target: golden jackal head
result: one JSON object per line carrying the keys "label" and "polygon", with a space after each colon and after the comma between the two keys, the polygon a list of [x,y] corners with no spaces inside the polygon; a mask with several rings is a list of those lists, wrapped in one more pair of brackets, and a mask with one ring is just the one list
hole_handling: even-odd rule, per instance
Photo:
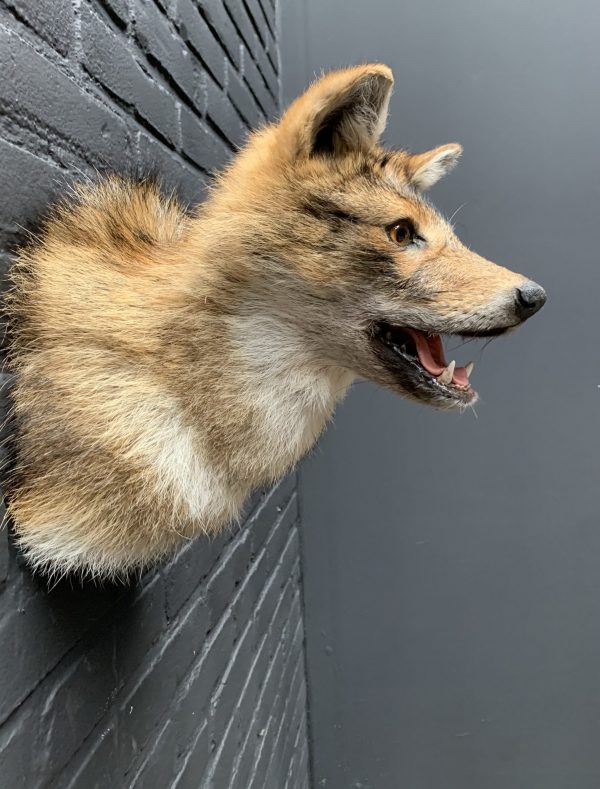
{"label": "golden jackal head", "polygon": [[6,304],[11,330],[9,364],[17,379],[13,391],[16,459],[9,483],[9,508],[21,546],[32,564],[62,572],[73,568],[104,576],[142,567],[171,550],[185,537],[218,529],[237,512],[251,488],[277,478],[311,448],[353,376],[360,375],[424,402],[452,409],[474,403],[476,394],[469,384],[470,368],[445,362],[440,334],[499,335],[540,309],[546,296],[539,286],[470,252],[457,240],[449,224],[421,196],[457,160],[461,148],[453,143],[416,156],[379,147],[393,78],[386,66],[370,65],[328,74],[291,106],[279,124],[256,133],[218,182],[209,200],[191,217],[149,184],[111,178],[81,188],[51,214],[39,238],[18,255]]}
{"label": "golden jackal head", "polygon": [[338,365],[420,401],[447,408],[460,407],[474,403],[478,396],[468,383],[472,365],[461,367],[445,360],[440,334],[488,337],[504,333],[535,313],[545,303],[545,290],[528,279],[480,257],[461,244],[450,225],[421,194],[457,163],[462,147],[454,142],[417,155],[382,148],[378,141],[384,127],[393,80],[389,67],[373,64],[338,71],[321,78],[291,105],[279,124],[256,135],[223,180],[222,199],[246,222],[240,229],[248,251],[260,264],[274,304],[325,364]]}

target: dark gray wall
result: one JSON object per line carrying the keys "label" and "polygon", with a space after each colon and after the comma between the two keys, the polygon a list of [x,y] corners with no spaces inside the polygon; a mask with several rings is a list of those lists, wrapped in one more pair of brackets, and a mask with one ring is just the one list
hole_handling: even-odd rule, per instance
{"label": "dark gray wall", "polygon": [[596,789],[600,784],[600,684],[600,548],[599,491],[600,376],[599,329],[600,104],[598,98],[600,7],[591,0],[562,4],[516,0],[398,2],[394,0],[310,0],[306,4],[284,3],[284,77],[286,100],[322,68],[382,59],[394,68],[397,81],[386,140],[417,150],[456,139],[466,146],[460,168],[432,191],[432,199],[449,215],[465,202],[455,220],[460,237],[480,253],[532,276],[547,288],[550,300],[541,314],[512,337],[493,342],[483,353],[468,346],[456,350],[458,360],[476,359],[474,380],[483,397],[476,414],[452,415],[424,409],[364,383],[354,389],[301,476],[309,667],[315,785],[336,789]]}
{"label": "dark gray wall", "polygon": [[[270,493],[253,497],[246,526],[229,530],[213,541],[196,540],[159,568],[128,586],[95,586],[66,581],[52,587],[31,576],[0,529],[0,788],[138,789],[302,789],[308,785],[302,610],[301,606],[296,480],[293,475]],[[99,169],[157,168],[168,188],[175,187],[189,200],[201,198],[210,171],[226,161],[251,128],[277,113],[280,83],[275,4],[270,0],[25,0],[0,1],[0,263],[9,265],[8,251],[21,236],[19,226],[30,224],[71,178]]]}

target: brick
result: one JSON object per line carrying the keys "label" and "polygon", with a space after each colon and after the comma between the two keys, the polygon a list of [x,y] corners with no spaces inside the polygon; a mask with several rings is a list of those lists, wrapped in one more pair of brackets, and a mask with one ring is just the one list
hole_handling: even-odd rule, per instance
{"label": "brick", "polygon": [[289,764],[289,770],[284,789],[302,789],[306,786],[307,772],[307,768],[306,751],[304,742],[300,742],[297,748],[293,754]]}
{"label": "brick", "polygon": [[97,163],[125,167],[130,158],[130,138],[125,124],[119,116],[102,105],[91,95],[82,91],[74,81],[23,41],[8,31],[0,29],[0,99],[4,113],[12,113],[26,120],[31,119],[44,128],[54,132],[84,158]]}
{"label": "brick", "polygon": [[[248,5],[254,13],[249,16],[243,4],[241,8],[236,0],[224,0],[225,4],[233,14],[235,9],[235,21],[241,33],[247,52],[256,64],[272,96],[278,97],[279,87],[279,79],[267,53],[271,51],[276,52],[273,39],[265,18],[257,2]],[[260,24],[255,21],[258,17]]]}
{"label": "brick", "polygon": [[260,698],[260,706],[251,733],[253,744],[250,752],[252,759],[248,770],[245,765],[241,763],[239,774],[244,775],[247,787],[263,787],[266,776],[266,769],[271,756],[271,745],[276,733],[277,721],[271,712],[277,700],[281,680],[285,673],[286,665],[285,658],[282,648],[276,652],[272,667],[272,671],[269,682],[265,686],[265,691]]}
{"label": "brick", "polygon": [[75,769],[66,771],[58,781],[50,784],[51,789],[97,789],[104,789],[113,785],[115,768],[114,761],[114,756],[117,746],[116,724],[112,719],[99,731],[97,737],[91,744],[91,749],[85,754],[85,758],[80,762],[76,763]]}
{"label": "brick", "polygon": [[213,132],[208,130],[205,124],[186,108],[182,106],[181,116],[182,151],[193,161],[208,172],[221,169],[231,158],[232,152]]}
{"label": "brick", "polygon": [[178,773],[178,746],[175,728],[168,719],[166,723],[155,738],[149,754],[131,780],[129,789],[143,789],[149,786],[166,787],[172,785],[172,777]]}
{"label": "brick", "polygon": [[242,81],[233,69],[229,66],[228,70],[227,91],[229,99],[231,100],[237,111],[244,119],[247,125],[250,129],[254,129],[264,123],[265,117],[258,105],[247,85]]}
{"label": "brick", "polygon": [[283,479],[266,494],[249,522],[249,528],[252,539],[253,551],[257,552],[263,545],[275,522],[279,513],[281,513],[294,491],[297,479],[294,472]]}
{"label": "brick", "polygon": [[[252,662],[249,667],[242,693],[242,702],[238,706],[236,717],[238,725],[245,739],[252,720],[255,714],[260,693],[268,681],[270,660],[270,646],[268,633],[263,633],[255,645]],[[254,621],[251,629],[256,630]]]}
{"label": "brick", "polygon": [[172,784],[172,789],[196,789],[200,786],[199,779],[208,760],[209,754],[209,746],[208,727],[205,721],[199,730],[197,737],[194,742],[192,748],[183,761],[183,765],[181,770],[176,776]]}
{"label": "brick", "polygon": [[[12,264],[13,254],[0,251],[0,289],[3,291],[8,284],[6,278],[9,270]],[[12,378],[12,374],[0,373],[0,408],[3,414],[8,410],[7,402],[6,398],[7,394],[5,387],[8,381]],[[0,141],[0,146],[8,146],[11,144]]]}
{"label": "brick", "polygon": [[292,732],[296,732],[293,740],[288,731],[285,740],[285,744],[281,754],[281,763],[288,766],[288,778],[286,781],[286,786],[295,784],[301,772],[300,765],[304,756],[304,748],[307,738],[307,724],[306,711],[307,703],[305,682],[302,682],[296,704],[293,721],[290,728]]}
{"label": "brick", "polygon": [[149,75],[145,74],[125,41],[88,8],[84,6],[81,10],[81,43],[83,51],[83,62],[86,68],[100,83],[130,106],[158,132],[168,142],[175,146],[179,145],[179,128],[177,104],[173,96],[159,85]]}
{"label": "brick", "polygon": [[130,11],[127,0],[98,0],[99,4],[104,7],[111,17],[117,21],[117,23],[123,26],[127,24],[130,18]]}
{"label": "brick", "polygon": [[298,761],[298,765],[296,777],[294,784],[294,789],[309,789],[309,777],[310,773],[309,760],[309,752],[305,739],[300,749],[300,756]]}
{"label": "brick", "polygon": [[216,538],[201,538],[188,542],[167,565],[166,586],[166,611],[169,618],[173,617],[196,588],[201,580],[206,577],[217,561],[226,544],[227,538],[227,532],[223,531]]}
{"label": "brick", "polygon": [[[286,709],[284,700],[286,696],[281,692],[283,688],[288,692],[294,683],[302,680],[299,664],[292,661],[286,665],[273,705],[268,715],[267,723],[258,755],[248,789],[265,789],[265,787],[276,789],[281,786],[283,782],[278,782],[277,776],[271,776],[269,769],[276,748],[279,732],[285,716]],[[272,777],[276,778],[273,782]]]}
{"label": "brick", "polygon": [[193,739],[184,751],[182,744],[178,739],[177,729],[169,720],[156,739],[153,750],[129,785],[131,789],[147,789],[154,786],[182,789],[199,786],[198,780],[205,768],[209,758],[208,726],[206,720],[199,720],[195,726]]}
{"label": "brick", "polygon": [[[277,722],[277,728],[271,750],[271,757],[265,772],[270,779],[277,776],[275,785],[280,787],[284,784],[292,754],[286,754],[286,742],[294,742],[298,733],[300,714],[305,708],[306,703],[302,660],[300,658],[294,670],[293,676],[288,685],[287,678],[288,674],[284,674],[277,702],[279,706],[272,713],[273,717]],[[289,662],[287,666],[292,666],[293,662]]]}
{"label": "brick", "polygon": [[0,774],[3,778],[10,777],[11,781],[11,789],[28,789],[31,784],[29,780],[31,776],[30,763],[31,749],[22,747],[28,733],[28,726],[29,720],[27,716],[23,715],[14,717],[9,726],[5,726],[0,729]]}
{"label": "brick", "polygon": [[268,713],[278,686],[280,677],[284,666],[283,651],[278,649],[270,662],[265,659],[264,652],[261,657],[261,664],[264,674],[261,678],[260,691],[256,697],[252,706],[252,717],[240,747],[236,761],[235,768],[236,779],[240,787],[247,787],[255,764],[259,757],[264,743],[264,730],[268,723]]}
{"label": "brick", "polygon": [[173,190],[182,201],[192,205],[201,201],[204,196],[207,183],[206,175],[193,168],[163,144],[145,132],[140,132],[137,136],[137,153],[136,160],[139,170],[151,172],[158,175],[165,191]]}
{"label": "brick", "polygon": [[252,639],[250,635],[251,628],[249,623],[244,633],[238,640],[230,656],[228,665],[216,686],[211,698],[210,704],[211,726],[212,731],[217,733],[225,730],[241,693],[246,677],[246,667],[251,665],[253,653],[252,646]]}
{"label": "brick", "polygon": [[259,0],[261,9],[267,21],[273,40],[277,33],[277,15],[274,6],[267,0]]}
{"label": "brick", "polygon": [[265,50],[260,46],[254,54],[254,59],[258,67],[262,77],[266,84],[271,97],[276,101],[278,100],[279,90],[279,79]]}
{"label": "brick", "polygon": [[[0,613],[0,698],[0,721],[4,720],[58,663],[66,653],[90,628],[96,624],[119,599],[123,599],[127,595],[121,587],[100,588],[89,586],[80,589],[72,588],[71,583],[66,580],[48,592],[42,581],[32,580],[21,588],[16,587],[3,596],[3,609]],[[31,649],[32,639],[36,647]],[[20,681],[13,681],[17,675]]]}
{"label": "brick", "polygon": [[22,20],[58,52],[65,55],[70,47],[73,37],[75,15],[72,0],[5,0],[5,5],[14,10],[18,18]]}
{"label": "brick", "polygon": [[201,786],[222,787],[230,787],[237,785],[232,783],[231,772],[237,751],[238,741],[238,733],[231,720],[228,726],[220,739],[218,749],[210,764],[202,778]]}
{"label": "brick", "polygon": [[[50,777],[60,772],[101,718],[110,707],[122,683],[121,675],[124,667],[121,656],[115,649],[113,630],[110,622],[105,622],[104,626],[95,630],[84,639],[79,647],[72,651],[70,659],[47,675],[31,697],[26,706],[19,709],[17,715],[23,722],[22,733],[15,737],[11,745],[13,754],[23,753],[23,760],[26,765],[24,775],[26,779],[38,773]],[[146,600],[153,590],[150,585],[141,592]],[[130,610],[139,614],[139,600]],[[138,642],[138,634],[132,631],[130,636]],[[120,624],[121,631],[125,623]]]}
{"label": "brick", "polygon": [[[101,702],[106,673],[99,673],[101,681],[97,683],[81,682],[83,675],[83,659],[80,654],[78,659],[52,675],[28,698],[27,703],[19,707],[0,732],[0,771],[2,775],[18,776],[19,786],[29,787],[44,777],[44,786],[52,783],[52,778],[58,774],[103,711]],[[104,671],[111,661],[110,642],[101,640],[85,658],[88,664],[94,661],[94,653],[105,652],[104,666],[98,664],[98,669]],[[72,715],[78,716],[85,725],[81,728],[73,726]]]}
{"label": "brick", "polygon": [[275,95],[278,97],[278,104],[281,104],[281,63],[279,50],[274,39],[266,48],[265,51],[273,69],[278,78],[279,83],[278,85],[278,89]]}
{"label": "brick", "polygon": [[0,190],[0,214],[3,226],[17,231],[17,224],[28,225],[44,211],[52,197],[55,196],[58,184],[64,176],[60,169],[51,162],[41,159],[28,151],[19,149],[15,145],[0,139],[0,169],[6,182],[11,184],[11,190]]}
{"label": "brick", "polygon": [[217,786],[244,786],[243,778],[240,780],[240,765],[242,749],[247,737],[248,729],[257,700],[263,672],[265,668],[263,650],[259,650],[254,654],[252,662],[244,677],[244,682],[225,734],[223,744],[215,756],[211,769],[213,784]]}
{"label": "brick", "polygon": [[261,44],[265,46],[271,33],[267,19],[259,0],[245,0],[245,4],[249,11],[254,25],[260,39]]}
{"label": "brick", "polygon": [[146,670],[131,693],[127,695],[120,708],[118,716],[118,762],[123,765],[130,765],[138,756],[145,746],[151,733],[155,728],[169,706],[180,682],[194,660],[195,655],[200,652],[207,627],[207,613],[201,597],[197,597],[175,630],[168,634],[157,655],[153,656],[150,668]]}
{"label": "brick", "polygon": [[89,735],[111,703],[118,688],[114,660],[113,640],[108,636],[97,641],[69,667],[57,683],[46,690],[41,714],[35,718],[28,733],[27,746],[34,731],[39,746],[33,754],[34,770],[51,778],[58,775],[80,746],[82,740]]}
{"label": "brick", "polygon": [[234,637],[233,624],[230,617],[226,617],[213,634],[209,637],[206,647],[179,689],[172,713],[172,723],[175,729],[177,740],[184,745],[189,742],[203,717],[208,711],[209,702],[213,692],[228,663],[234,647]]}
{"label": "brick", "polygon": [[[290,572],[293,565],[281,561],[286,558],[267,548],[262,548],[259,554],[255,558],[246,572],[243,583],[231,605],[231,609],[238,629],[243,629],[252,616],[257,616],[261,611],[261,607],[272,584],[277,585],[277,578],[280,582],[280,587],[286,583],[285,573]],[[289,530],[290,512],[286,512],[284,518],[277,521],[273,529],[273,533],[281,533],[286,537]],[[290,550],[297,550],[298,543],[297,538],[292,536],[293,543]],[[257,637],[263,632],[261,628],[257,628],[256,633]],[[268,619],[268,613],[264,613],[263,617]],[[291,556],[288,562],[293,561]]]}
{"label": "brick", "polygon": [[234,65],[239,68],[241,64],[240,49],[240,44],[237,32],[221,0],[196,0],[198,6],[201,10],[206,20],[210,26],[216,33],[218,38],[222,43]]}
{"label": "brick", "polygon": [[275,570],[268,580],[261,592],[259,603],[254,614],[259,632],[263,631],[277,608],[281,609],[284,595],[280,594],[282,589],[295,577],[298,570],[297,554],[296,553],[298,542],[297,534],[291,532],[285,550]]}
{"label": "brick", "polygon": [[251,90],[259,105],[269,120],[273,120],[277,117],[278,108],[276,103],[266,86],[265,81],[251,55],[244,47],[242,51],[243,57],[243,74],[244,78]]}
{"label": "brick", "polygon": [[[9,558],[8,541],[8,530],[5,525],[4,527],[0,529],[0,592],[5,585],[8,575]],[[4,517],[4,506],[2,503],[1,510],[2,519]]]}
{"label": "brick", "polygon": [[175,0],[156,0],[158,6],[168,15],[170,14],[174,5]]}
{"label": "brick", "polygon": [[216,570],[210,577],[206,585],[206,596],[210,612],[210,628],[214,628],[233,598],[237,580],[241,577],[238,569],[250,560],[250,541],[247,537],[247,533],[245,532],[228,546]]}
{"label": "brick", "polygon": [[253,24],[243,4],[238,0],[223,0],[224,5],[232,18],[236,27],[240,32],[243,41],[252,52],[259,44]]}
{"label": "brick", "polygon": [[[272,568],[266,550],[262,550],[258,557],[254,560],[245,576],[241,587],[231,605],[231,609],[235,624],[236,635],[241,635],[247,623],[252,619],[254,611],[257,605]],[[261,634],[256,630],[253,634],[255,646]]]}
{"label": "brick", "polygon": [[[235,660],[236,656],[240,654],[241,647],[235,648],[233,639],[235,634],[231,617],[227,616],[224,621],[220,624],[207,647],[207,652],[195,667],[189,684],[185,691],[186,696],[195,697],[196,693],[193,689],[197,682],[197,677],[203,680],[204,692],[214,686],[213,701],[222,693],[231,669],[231,666],[217,684],[218,672],[218,667],[226,656],[230,655],[230,662]],[[250,643],[255,643],[249,630],[241,641],[246,649]],[[241,599],[246,597],[246,582],[238,589],[237,598]],[[186,718],[186,711],[187,701],[184,701],[179,710],[178,717]]]}
{"label": "brick", "polygon": [[226,59],[225,52],[219,43],[191,0],[178,0],[175,22],[183,39],[222,88],[225,84],[225,75]]}
{"label": "brick", "polygon": [[124,684],[128,678],[134,674],[147,658],[152,648],[164,634],[166,625],[164,578],[160,575],[155,575],[150,582],[128,607],[114,626],[114,659],[116,680],[119,685]]}
{"label": "brick", "polygon": [[267,552],[270,557],[280,557],[284,552],[286,543],[291,540],[295,541],[293,550],[297,551],[298,535],[296,529],[290,537],[290,531],[293,525],[297,522],[299,514],[298,509],[298,499],[295,492],[278,513],[278,521],[281,522],[281,528],[273,529],[265,545]]}
{"label": "brick", "polygon": [[[269,680],[273,675],[269,670],[271,666],[268,661],[267,638],[264,637],[259,647],[255,650],[251,661],[246,661],[250,668],[244,674],[243,686],[239,692],[235,694],[237,698],[235,709],[231,715],[231,720],[225,735],[225,740],[216,755],[211,772],[212,783],[216,786],[245,786],[247,776],[239,769],[242,761],[243,746],[248,744],[248,735],[252,718],[256,711],[261,687],[265,687]],[[218,730],[218,722],[213,719],[213,729]],[[218,704],[216,708],[222,716],[222,708]],[[250,636],[246,639],[250,644]],[[216,700],[213,696],[213,705]]]}
{"label": "brick", "polygon": [[195,100],[199,76],[195,70],[192,57],[180,39],[173,31],[168,20],[158,9],[152,0],[136,0],[134,5],[135,35],[142,49],[159,64],[161,68],[191,101]]}
{"label": "brick", "polygon": [[259,506],[265,497],[265,491],[259,488],[259,489],[252,491],[242,506],[241,511],[240,509],[239,523],[244,523],[253,516]]}
{"label": "brick", "polygon": [[241,148],[247,138],[248,128],[243,122],[225,93],[221,91],[213,80],[207,74],[205,85],[207,96],[207,115],[228,141],[233,148]]}

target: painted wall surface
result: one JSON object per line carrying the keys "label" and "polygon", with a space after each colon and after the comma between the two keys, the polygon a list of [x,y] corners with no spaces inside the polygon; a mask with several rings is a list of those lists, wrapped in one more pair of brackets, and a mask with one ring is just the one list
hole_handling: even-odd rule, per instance
{"label": "painted wall surface", "polygon": [[474,383],[482,395],[476,413],[450,414],[423,409],[365,383],[357,384],[301,475],[310,688],[315,786],[331,789],[596,789],[600,784],[600,505],[600,374],[599,329],[600,103],[598,99],[600,7],[590,0],[564,4],[516,0],[398,2],[394,0],[309,0],[303,5],[288,0],[283,6],[284,86],[287,101],[322,69],[376,59],[391,64],[397,77],[386,141],[415,151],[457,139],[466,148],[459,168],[433,190],[431,197],[453,221],[461,238],[481,254],[531,276],[546,287],[549,301],[543,311],[514,335],[493,342],[484,351],[470,343],[455,349],[459,363],[475,359]]}

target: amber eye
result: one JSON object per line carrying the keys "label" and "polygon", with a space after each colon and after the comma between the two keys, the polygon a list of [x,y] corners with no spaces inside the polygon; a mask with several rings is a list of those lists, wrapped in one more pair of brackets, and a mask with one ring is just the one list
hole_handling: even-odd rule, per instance
{"label": "amber eye", "polygon": [[402,247],[406,247],[414,241],[415,235],[414,225],[408,220],[401,220],[388,227],[388,235],[393,242]]}

